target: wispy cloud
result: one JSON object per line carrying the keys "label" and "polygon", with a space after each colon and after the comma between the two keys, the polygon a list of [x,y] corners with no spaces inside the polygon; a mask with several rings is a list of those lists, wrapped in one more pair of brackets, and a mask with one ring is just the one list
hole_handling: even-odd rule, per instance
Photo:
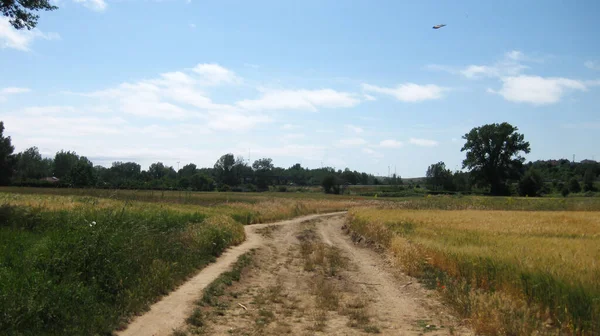
{"label": "wispy cloud", "polygon": [[364,130],[360,127],[354,125],[348,124],[346,124],[345,127],[348,131],[358,134],[360,134],[364,132]]}
{"label": "wispy cloud", "polygon": [[429,100],[441,99],[444,92],[450,89],[431,84],[425,85],[420,85],[413,83],[405,83],[393,88],[381,87],[369,84],[362,84],[363,91],[378,93],[392,96],[400,101],[407,102],[419,102]]}
{"label": "wispy cloud", "polygon": [[403,146],[404,145],[403,142],[392,139],[388,139],[380,142],[379,146],[385,148],[399,148]]}
{"label": "wispy cloud", "polygon": [[550,77],[530,76],[520,75],[522,76],[508,77],[501,78],[502,84],[501,90],[496,91],[488,88],[488,92],[498,94],[508,101],[520,103],[529,103],[535,105],[542,105],[553,104],[559,102],[566,92],[575,90],[580,91],[587,91],[587,85],[582,81],[558,77]]}
{"label": "wispy cloud", "polygon": [[363,147],[362,152],[372,157],[377,158],[383,158],[384,156],[384,155],[370,148],[364,148]]}
{"label": "wispy cloud", "polygon": [[107,6],[106,2],[103,0],[72,0],[76,3],[79,3],[86,7],[86,8],[90,9],[94,11],[101,12],[105,10],[106,10]]}
{"label": "wispy cloud", "polygon": [[434,147],[438,145],[439,144],[438,142],[434,140],[424,139],[414,138],[410,138],[409,141],[409,143],[415,145],[425,147]]}
{"label": "wispy cloud", "polygon": [[532,59],[524,55],[521,51],[514,50],[505,53],[502,59],[492,64],[485,65],[477,64],[469,65],[465,67],[454,67],[445,65],[433,64],[427,66],[427,69],[432,70],[443,71],[462,76],[469,79],[476,79],[490,77],[515,76],[523,72],[523,71],[529,67],[521,63]]}
{"label": "wispy cloud", "polygon": [[310,90],[278,90],[262,89],[262,96],[258,99],[251,99],[243,100],[237,103],[238,106],[244,109],[252,111],[259,110],[303,110],[316,112],[321,108],[345,108],[352,107],[360,103],[360,100],[356,98],[350,93],[337,91],[332,89]]}
{"label": "wispy cloud", "polygon": [[589,60],[584,63],[584,66],[588,68],[588,69],[595,70],[600,70],[600,63],[598,62]]}
{"label": "wispy cloud", "polygon": [[242,80],[234,72],[215,63],[206,63],[202,64],[199,64],[191,70],[203,77],[203,84],[210,85],[235,84],[239,84]]}
{"label": "wispy cloud", "polygon": [[361,146],[367,144],[367,142],[365,139],[356,137],[357,138],[347,138],[339,140],[336,144],[336,146],[341,147],[352,147]]}
{"label": "wispy cloud", "polygon": [[9,48],[24,51],[30,51],[31,45],[35,39],[50,40],[56,40],[61,38],[57,33],[45,33],[38,29],[26,30],[16,30],[10,23],[7,17],[0,17],[0,49]]}
{"label": "wispy cloud", "polygon": [[6,88],[0,89],[0,102],[7,100],[7,97],[11,95],[27,93],[31,91],[29,88],[12,87],[8,87]]}

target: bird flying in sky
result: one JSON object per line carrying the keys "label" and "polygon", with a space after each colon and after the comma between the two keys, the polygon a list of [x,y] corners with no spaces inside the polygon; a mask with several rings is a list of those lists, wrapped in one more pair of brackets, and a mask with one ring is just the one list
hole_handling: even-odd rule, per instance
{"label": "bird flying in sky", "polygon": [[432,27],[434,29],[439,29],[447,25],[445,24],[439,24]]}

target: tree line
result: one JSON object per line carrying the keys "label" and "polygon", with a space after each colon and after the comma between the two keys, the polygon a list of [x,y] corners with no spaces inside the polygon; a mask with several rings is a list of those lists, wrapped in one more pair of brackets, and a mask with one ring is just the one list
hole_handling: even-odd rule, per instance
{"label": "tree line", "polygon": [[[299,163],[287,168],[275,167],[271,158],[261,158],[250,164],[241,157],[236,157],[230,153],[222,155],[211,168],[201,168],[190,162],[177,170],[160,162],[152,163],[147,170],[143,170],[139,164],[134,162],[113,162],[110,168],[95,165],[87,158],[74,152],[61,150],[52,158],[43,158],[36,146],[15,154],[10,137],[3,137],[4,125],[0,120],[0,184],[21,186],[84,187],[134,189],[171,189],[201,191],[264,191],[276,185],[283,192],[288,185],[305,186],[322,186],[325,193],[342,193],[345,185],[372,185],[383,184],[397,186],[404,184],[400,176],[381,178],[363,172],[353,171],[347,168],[343,171],[328,167],[313,169],[302,167]],[[561,193],[566,196],[570,193],[596,191],[595,182],[600,172],[600,163],[588,160],[577,163],[564,159],[540,161],[526,163],[522,153],[530,153],[530,144],[524,140],[524,135],[519,133],[517,128],[507,123],[478,126],[462,137],[466,141],[461,151],[466,153],[462,171],[451,172],[442,161],[428,166],[424,186],[432,193],[470,192],[503,195],[517,194],[531,196],[538,196],[544,194]],[[407,188],[419,186],[412,182]]]}
{"label": "tree line", "polygon": [[466,141],[461,151],[466,152],[466,157],[463,161],[463,168],[469,169],[467,172],[457,171],[453,173],[446,166],[444,162],[435,163],[429,166],[426,172],[426,184],[429,189],[437,191],[471,191],[475,189],[484,190],[493,195],[509,195],[518,194],[522,196],[539,196],[546,194],[559,193],[566,197],[569,193],[590,192],[598,191],[594,183],[600,174],[600,163],[590,160],[586,160],[576,163],[565,159],[557,160],[540,160],[524,164],[525,160],[520,153],[530,153],[530,144],[524,140],[524,135],[518,132],[518,128],[506,123],[484,125],[480,127],[476,127],[462,137]]}
{"label": "tree line", "polygon": [[56,153],[54,158],[44,158],[35,146],[15,154],[10,137],[3,137],[4,125],[0,120],[0,185],[48,187],[86,187],[136,189],[172,189],[202,191],[211,191],[217,189],[223,191],[259,191],[268,190],[270,186],[284,186],[292,184],[298,186],[318,186],[332,177],[336,186],[342,184],[375,184],[382,183],[375,176],[363,172],[353,171],[347,168],[343,171],[328,167],[313,169],[303,167],[298,163],[288,168],[275,167],[271,158],[262,158],[249,165],[247,161],[230,153],[222,155],[211,168],[201,168],[192,163],[187,164],[177,170],[160,162],[152,163],[147,170],[143,170],[140,164],[133,162],[113,162],[109,168],[93,164],[87,157],[79,155],[75,152],[62,150]]}

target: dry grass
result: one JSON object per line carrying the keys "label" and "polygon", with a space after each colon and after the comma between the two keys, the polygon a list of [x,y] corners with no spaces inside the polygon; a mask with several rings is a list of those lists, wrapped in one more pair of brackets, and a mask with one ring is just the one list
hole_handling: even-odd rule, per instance
{"label": "dry grass", "polygon": [[593,334],[599,332],[598,317],[600,313],[600,250],[600,213],[594,212],[485,211],[395,210],[361,208],[351,210],[351,229],[384,245],[390,250],[407,273],[423,278],[427,285],[438,288],[464,314],[472,318],[477,331],[489,334],[523,334],[545,327],[545,322],[568,333],[577,334]]}

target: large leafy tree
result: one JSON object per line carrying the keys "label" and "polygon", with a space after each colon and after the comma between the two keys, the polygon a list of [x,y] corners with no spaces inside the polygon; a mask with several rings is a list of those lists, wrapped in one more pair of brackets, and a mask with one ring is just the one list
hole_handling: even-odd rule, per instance
{"label": "large leafy tree", "polygon": [[427,170],[426,174],[426,178],[427,184],[430,189],[435,190],[442,189],[451,190],[455,189],[452,176],[452,172],[447,168],[444,162],[440,161],[440,162],[430,165]]}
{"label": "large leafy tree", "polygon": [[79,161],[79,157],[76,152],[66,151],[66,152],[62,150],[56,153],[54,160],[54,176],[60,179],[68,178],[70,173],[72,169],[77,163]]}
{"label": "large leafy tree", "polygon": [[0,13],[4,16],[8,17],[11,25],[16,29],[22,29],[26,28],[29,30],[36,27],[39,16],[33,12],[35,11],[44,10],[49,11],[57,9],[58,7],[51,4],[49,0],[0,0]]}
{"label": "large leafy tree", "polygon": [[12,146],[10,136],[4,137],[3,133],[4,129],[4,125],[2,121],[0,121],[0,185],[5,185],[9,183],[12,175],[14,162],[12,154],[14,150],[14,146]]}
{"label": "large leafy tree", "polygon": [[466,158],[463,162],[463,168],[470,169],[472,176],[480,182],[489,185],[491,194],[496,195],[503,194],[507,192],[506,182],[510,179],[517,178],[525,158],[520,156],[521,152],[530,153],[530,144],[524,140],[524,135],[517,132],[518,128],[508,123],[504,122],[502,123],[487,124],[473,129],[462,137],[466,142],[460,151],[466,151]]}
{"label": "large leafy tree", "polygon": [[37,179],[51,175],[52,159],[44,159],[36,146],[29,148],[22,152],[17,154],[15,158],[16,166],[16,178],[21,180],[32,179]]}
{"label": "large leafy tree", "polygon": [[274,166],[271,158],[263,158],[255,161],[252,165],[256,179],[256,184],[259,190],[263,190],[268,189],[269,184],[272,173]]}

